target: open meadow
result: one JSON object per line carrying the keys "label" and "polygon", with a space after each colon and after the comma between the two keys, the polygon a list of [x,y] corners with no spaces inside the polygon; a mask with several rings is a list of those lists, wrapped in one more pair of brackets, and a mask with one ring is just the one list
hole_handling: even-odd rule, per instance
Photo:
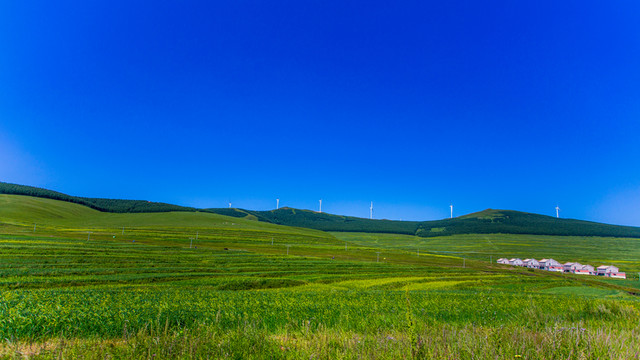
{"label": "open meadow", "polygon": [[640,359],[640,281],[632,276],[625,280],[608,280],[591,276],[565,275],[492,264],[488,256],[553,257],[561,261],[612,262],[630,275],[640,269],[640,239],[630,239],[518,235],[462,235],[427,238],[389,234],[335,233],[283,226],[202,212],[182,212],[117,214],[100,212],[78,204],[14,195],[0,196],[0,358],[232,358],[319,359],[362,358],[385,359],[411,358],[462,359]]}
{"label": "open meadow", "polygon": [[495,260],[500,257],[515,258],[534,258],[539,259],[551,257],[563,263],[571,261],[594,265],[613,264],[626,271],[629,276],[638,280],[638,272],[640,272],[640,239],[634,238],[595,237],[581,236],[558,236],[515,234],[464,234],[427,238],[409,235],[347,232],[331,232],[336,238],[359,245],[410,251],[420,251],[431,254],[453,255],[483,261]]}

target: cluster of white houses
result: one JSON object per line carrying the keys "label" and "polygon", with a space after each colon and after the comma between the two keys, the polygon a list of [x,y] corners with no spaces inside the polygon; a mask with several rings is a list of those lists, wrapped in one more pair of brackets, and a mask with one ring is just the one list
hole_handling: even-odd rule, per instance
{"label": "cluster of white houses", "polygon": [[505,258],[501,258],[496,261],[501,264],[511,265],[550,271],[563,272],[588,275],[597,275],[609,277],[626,279],[626,275],[624,272],[620,272],[617,267],[610,265],[603,265],[596,268],[590,265],[585,265],[575,262],[569,262],[562,264],[553,259],[543,259],[539,261],[535,259],[528,259],[522,260],[518,258],[507,259]]}

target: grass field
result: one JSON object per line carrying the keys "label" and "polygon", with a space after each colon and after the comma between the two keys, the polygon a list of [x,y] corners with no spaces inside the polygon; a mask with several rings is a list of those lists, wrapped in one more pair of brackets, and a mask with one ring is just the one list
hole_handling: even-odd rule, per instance
{"label": "grass field", "polygon": [[557,236],[510,234],[469,234],[427,238],[409,235],[333,232],[332,234],[341,240],[364,246],[373,246],[388,249],[404,249],[408,251],[420,251],[431,254],[446,254],[486,261],[503,257],[511,258],[518,257],[523,259],[532,257],[538,259],[551,257],[563,263],[570,261],[597,266],[605,264],[617,265],[622,271],[626,271],[637,279],[637,272],[640,272],[640,239],[632,238]]}
{"label": "grass field", "polygon": [[[618,281],[518,269],[489,263],[487,255],[551,257],[595,264],[600,259],[620,266],[622,270],[639,269],[638,239],[608,239],[489,235],[420,238],[412,236],[324,232],[197,212],[120,214],[102,213],[76,204],[12,195],[0,195],[0,340],[0,357],[7,358],[315,358],[428,358],[477,359],[549,358],[576,359],[640,359],[640,302],[634,294],[639,287],[637,280]],[[594,253],[588,247],[604,241],[611,244]]]}

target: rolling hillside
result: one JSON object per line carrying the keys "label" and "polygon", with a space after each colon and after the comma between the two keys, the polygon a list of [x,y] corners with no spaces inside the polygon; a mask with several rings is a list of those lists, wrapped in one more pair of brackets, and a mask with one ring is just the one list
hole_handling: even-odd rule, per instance
{"label": "rolling hillside", "polygon": [[612,225],[572,219],[560,219],[549,216],[516,211],[487,209],[483,211],[451,219],[422,222],[416,232],[417,236],[426,237],[441,236],[457,234],[487,234],[492,233],[572,236],[640,237],[640,228],[636,227]]}
{"label": "rolling hillside", "polygon": [[16,195],[0,194],[0,233],[20,233],[39,234],[43,232],[63,236],[87,238],[87,233],[91,232],[91,238],[109,238],[126,234],[129,238],[135,233],[138,241],[143,240],[160,239],[174,241],[183,241],[193,237],[198,233],[200,242],[207,241],[219,242],[224,241],[270,243],[272,238],[294,244],[303,243],[342,244],[330,234],[312,229],[287,227],[269,223],[235,218],[204,212],[189,212],[113,213],[101,212],[82,205],[57,200]]}
{"label": "rolling hillside", "polygon": [[314,211],[297,209],[285,207],[277,210],[265,211],[256,211],[240,209],[205,209],[204,211],[230,216],[247,218],[282,225],[310,228],[325,231],[338,231],[361,232],[405,234],[411,235],[415,234],[421,222],[411,221],[373,220],[355,217],[320,213]]}
{"label": "rolling hillside", "polygon": [[176,211],[195,211],[198,209],[163,203],[159,203],[143,200],[128,200],[116,199],[90,198],[73,196],[58,192],[46,189],[29,186],[0,182],[0,194],[6,194],[21,195],[58,200],[84,205],[97,210],[105,212],[124,213],[161,212]]}
{"label": "rolling hillside", "polygon": [[49,190],[33,187],[0,182],[0,194],[23,195],[64,201],[86,206],[101,212],[114,213],[186,212],[208,213],[267,223],[326,231],[347,232],[381,233],[411,235],[422,237],[436,237],[465,234],[519,234],[569,236],[588,236],[640,238],[640,228],[636,227],[612,225],[572,219],[559,219],[549,216],[509,210],[498,210],[490,209],[451,219],[427,221],[409,221],[375,220],[348,216],[344,216],[290,208],[267,211],[221,208],[199,209],[169,204],[152,202],[141,200],[125,200],[77,197]]}
{"label": "rolling hillside", "polygon": [[549,216],[509,210],[498,210],[490,209],[451,219],[418,222],[409,221],[373,220],[368,219],[319,213],[312,211],[287,208],[277,210],[267,211],[255,211],[236,209],[206,209],[205,211],[232,216],[250,218],[282,225],[311,228],[325,231],[404,234],[422,237],[435,237],[464,234],[491,234],[495,233],[570,236],[631,237],[636,238],[640,237],[640,227],[619,226],[572,219],[559,219]]}

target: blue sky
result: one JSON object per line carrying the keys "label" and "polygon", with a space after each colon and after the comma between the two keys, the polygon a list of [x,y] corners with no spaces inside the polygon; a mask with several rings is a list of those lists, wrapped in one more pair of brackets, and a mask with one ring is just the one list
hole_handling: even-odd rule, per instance
{"label": "blue sky", "polygon": [[105,2],[0,2],[0,180],[43,187],[81,196],[146,199],[202,207],[223,207],[229,201],[240,208],[273,209],[277,197],[283,206],[315,209],[320,198],[327,212],[367,217],[369,202],[374,201],[376,218],[435,219],[446,217],[452,201],[457,215],[494,207],[552,214],[557,203],[566,217],[640,226],[640,31],[638,2],[558,1],[515,2],[425,1],[400,2],[290,1],[238,1],[224,2],[115,1]]}

